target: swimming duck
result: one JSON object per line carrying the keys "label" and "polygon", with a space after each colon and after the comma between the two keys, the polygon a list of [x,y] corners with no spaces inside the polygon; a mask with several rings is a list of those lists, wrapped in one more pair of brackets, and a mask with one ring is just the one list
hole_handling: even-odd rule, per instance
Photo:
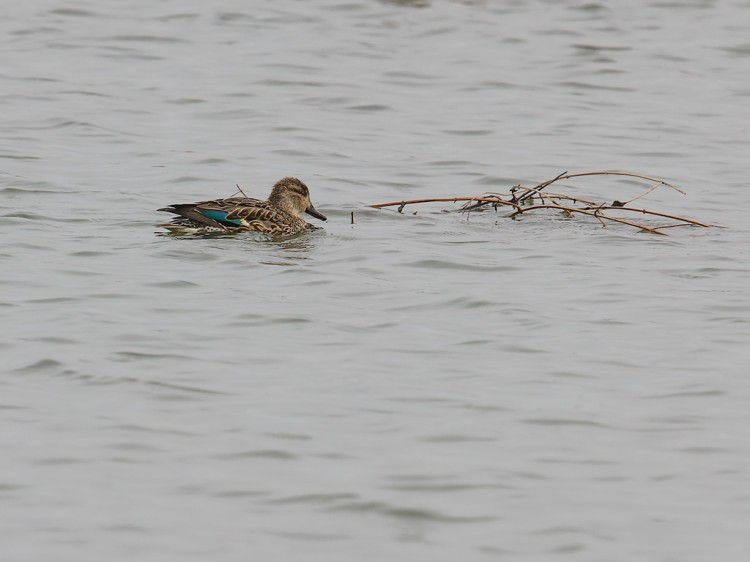
{"label": "swimming duck", "polygon": [[235,197],[185,204],[174,204],[157,210],[179,215],[169,223],[160,225],[174,234],[207,234],[219,233],[232,234],[242,232],[253,231],[275,236],[290,236],[301,232],[311,226],[299,216],[303,212],[326,222],[326,217],[315,209],[311,202],[308,187],[297,178],[287,177],[278,181],[273,187],[267,201],[244,197]]}

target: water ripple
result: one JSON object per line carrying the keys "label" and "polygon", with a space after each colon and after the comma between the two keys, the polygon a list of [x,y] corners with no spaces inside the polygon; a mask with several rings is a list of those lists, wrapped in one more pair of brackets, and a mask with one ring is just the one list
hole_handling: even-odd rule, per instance
{"label": "water ripple", "polygon": [[490,522],[498,519],[493,516],[455,516],[432,510],[414,507],[396,506],[390,503],[374,501],[361,501],[357,502],[351,502],[341,505],[327,508],[328,511],[337,511],[362,514],[375,514],[397,519],[417,521],[464,524],[483,522]]}
{"label": "water ripple", "polygon": [[347,500],[354,499],[358,497],[356,494],[346,493],[332,493],[328,494],[308,494],[298,495],[275,499],[266,501],[270,504],[302,504],[325,505],[343,500]]}
{"label": "water ripple", "polygon": [[273,460],[278,460],[289,461],[297,459],[296,455],[293,454],[286,451],[275,449],[266,449],[262,450],[256,450],[239,452],[219,455],[215,457],[221,460],[239,460],[250,459]]}

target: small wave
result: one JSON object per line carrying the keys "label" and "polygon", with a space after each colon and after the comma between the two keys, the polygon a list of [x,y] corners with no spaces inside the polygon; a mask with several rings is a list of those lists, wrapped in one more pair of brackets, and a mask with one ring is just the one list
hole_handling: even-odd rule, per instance
{"label": "small wave", "polygon": [[593,422],[588,420],[572,419],[550,418],[527,418],[529,419],[520,420],[524,423],[532,425],[549,426],[577,426],[597,428],[614,429],[610,426],[597,422]]}
{"label": "small wave", "polygon": [[484,272],[505,272],[516,271],[518,268],[512,266],[502,265],[481,265],[461,263],[452,261],[433,259],[428,259],[402,264],[406,266],[421,269],[431,269],[440,270],[445,269]]}
{"label": "small wave", "polygon": [[420,441],[431,443],[457,443],[480,442],[487,442],[496,441],[496,438],[492,437],[475,437],[466,435],[448,434],[441,435],[434,435],[421,438]]}
{"label": "small wave", "polygon": [[348,493],[335,493],[325,494],[322,493],[318,494],[307,494],[291,496],[270,500],[266,503],[275,504],[316,504],[314,505],[328,504],[342,500],[356,499],[358,497],[356,494]]}
{"label": "small wave", "polygon": [[415,483],[413,484],[401,484],[388,486],[388,489],[396,491],[405,492],[445,493],[461,492],[479,490],[499,490],[508,489],[508,486],[499,484],[475,484],[453,483]]}
{"label": "small wave", "polygon": [[341,511],[357,513],[374,513],[392,518],[431,522],[456,523],[466,523],[487,522],[496,520],[496,517],[490,516],[458,516],[442,513],[435,510],[413,507],[407,507],[395,506],[389,503],[373,501],[363,501],[359,502],[351,502],[344,505],[328,508],[327,511]]}
{"label": "small wave", "polygon": [[360,112],[366,112],[370,113],[373,112],[377,112],[388,111],[392,109],[390,106],[379,104],[365,104],[363,105],[358,105],[347,107],[348,110]]}
{"label": "small wave", "polygon": [[691,397],[715,397],[724,396],[726,392],[716,389],[706,389],[704,390],[696,390],[662,394],[651,396],[652,399],[669,399]]}
{"label": "small wave", "polygon": [[232,453],[221,455],[217,455],[216,458],[223,460],[261,459],[276,460],[295,460],[297,457],[293,454],[286,451],[275,449],[267,449],[263,450],[256,450]]}
{"label": "small wave", "polygon": [[151,35],[139,35],[136,34],[132,35],[118,35],[107,38],[107,40],[114,41],[133,42],[156,43],[168,43],[181,44],[188,43],[187,40],[171,37]]}
{"label": "small wave", "polygon": [[26,374],[39,373],[53,371],[58,371],[64,368],[63,363],[53,359],[45,358],[22,367],[17,368],[11,371],[20,374]]}
{"label": "small wave", "polygon": [[39,160],[42,158],[35,156],[15,154],[0,154],[0,159],[21,160]]}
{"label": "small wave", "polygon": [[53,15],[57,15],[73,17],[98,17],[100,14],[86,10],[70,8],[59,8],[48,11],[48,13]]}

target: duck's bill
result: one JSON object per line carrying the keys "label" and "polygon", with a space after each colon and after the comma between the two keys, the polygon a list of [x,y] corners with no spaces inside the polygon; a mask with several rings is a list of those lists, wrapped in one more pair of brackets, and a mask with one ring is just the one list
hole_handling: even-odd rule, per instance
{"label": "duck's bill", "polygon": [[311,204],[304,212],[318,219],[323,221],[327,221],[327,217],[326,217],[321,213],[316,210]]}

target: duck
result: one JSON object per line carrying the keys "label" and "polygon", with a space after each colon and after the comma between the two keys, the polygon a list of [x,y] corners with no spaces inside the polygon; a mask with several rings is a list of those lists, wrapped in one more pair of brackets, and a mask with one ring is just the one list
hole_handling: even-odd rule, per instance
{"label": "duck", "polygon": [[299,215],[304,212],[322,221],[326,221],[327,217],[315,209],[311,201],[308,187],[299,178],[285,177],[274,184],[267,201],[245,197],[235,197],[190,203],[170,205],[157,210],[177,215],[170,223],[158,225],[168,230],[171,234],[186,235],[219,234],[234,234],[251,231],[262,233],[275,237],[284,237],[296,235],[312,227]]}

